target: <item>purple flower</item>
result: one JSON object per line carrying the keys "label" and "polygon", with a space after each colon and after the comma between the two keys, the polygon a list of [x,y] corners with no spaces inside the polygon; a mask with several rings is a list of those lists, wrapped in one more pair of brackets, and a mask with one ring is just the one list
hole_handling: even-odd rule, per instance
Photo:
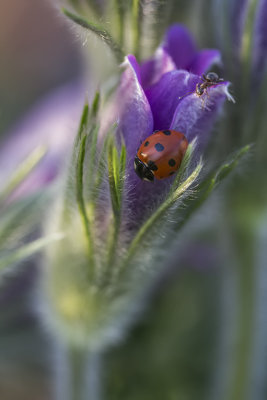
{"label": "purple flower", "polygon": [[161,45],[156,51],[154,56],[149,60],[143,63],[140,71],[142,86],[146,88],[158,82],[165,73],[181,69],[186,70],[194,74],[199,75],[205,73],[214,63],[221,64],[221,59],[220,52],[215,49],[206,49],[198,51],[192,37],[189,32],[183,25],[175,24],[169,28]]}
{"label": "purple flower", "polygon": [[[205,72],[216,62],[220,62],[220,52],[213,49],[197,50],[195,43],[186,28],[180,25],[173,25],[167,32],[165,38],[151,59],[139,65],[133,55],[128,55],[124,64],[125,68],[113,107],[113,116],[119,117],[119,129],[123,135],[127,148],[127,212],[131,215],[138,217],[145,215],[147,209],[152,210],[165,195],[170,186],[172,179],[150,183],[142,181],[136,176],[133,166],[133,161],[140,143],[156,129],[174,129],[183,132],[189,141],[198,138],[198,154],[202,152],[209,138],[210,131],[226,97],[231,98],[227,90],[228,82],[213,86],[200,98],[194,93],[197,83],[201,82],[199,75]],[[45,145],[48,149],[47,154],[37,167],[21,186],[17,193],[21,195],[37,190],[53,180],[59,173],[66,157],[66,152],[70,147],[76,130],[77,118],[83,99],[81,86],[77,84],[64,88],[39,107],[12,132],[10,140],[4,146],[1,153],[1,170],[5,172],[5,176],[38,145]],[[13,158],[9,156],[13,151]]]}
{"label": "purple flower", "polygon": [[170,178],[152,183],[141,181],[135,174],[133,168],[133,161],[140,143],[155,130],[174,129],[183,132],[190,143],[196,137],[198,141],[197,153],[202,152],[208,141],[211,130],[215,120],[220,112],[224,101],[227,97],[232,100],[228,90],[229,81],[210,87],[204,95],[200,97],[195,94],[196,83],[202,82],[198,73],[204,73],[214,62],[220,60],[220,53],[216,50],[209,50],[197,51],[191,37],[185,28],[179,25],[174,25],[167,33],[162,45],[157,50],[154,57],[140,66],[133,55],[129,55],[124,63],[125,71],[122,78],[116,101],[119,109],[119,128],[124,138],[126,144],[128,157],[128,181],[130,201],[126,211],[133,214],[137,219],[147,211],[153,209],[153,204],[157,205],[157,200],[162,198],[170,186],[172,179]]}

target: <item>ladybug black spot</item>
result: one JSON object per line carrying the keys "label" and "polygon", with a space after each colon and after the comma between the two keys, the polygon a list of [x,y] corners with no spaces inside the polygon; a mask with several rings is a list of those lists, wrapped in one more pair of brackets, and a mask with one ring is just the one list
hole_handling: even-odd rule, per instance
{"label": "ladybug black spot", "polygon": [[168,164],[172,167],[174,167],[176,163],[174,159],[170,159],[168,162]]}
{"label": "ladybug black spot", "polygon": [[146,147],[149,145],[149,141],[146,141],[144,144],[145,148]]}
{"label": "ladybug black spot", "polygon": [[164,150],[164,146],[162,144],[158,143],[155,144],[155,149],[159,152],[163,151]]}
{"label": "ladybug black spot", "polygon": [[169,130],[163,130],[162,132],[166,135],[171,135],[171,131]]}
{"label": "ladybug black spot", "polygon": [[157,165],[153,162],[154,161],[149,160],[147,166],[148,164],[149,169],[151,169],[153,171],[157,171],[158,169]]}

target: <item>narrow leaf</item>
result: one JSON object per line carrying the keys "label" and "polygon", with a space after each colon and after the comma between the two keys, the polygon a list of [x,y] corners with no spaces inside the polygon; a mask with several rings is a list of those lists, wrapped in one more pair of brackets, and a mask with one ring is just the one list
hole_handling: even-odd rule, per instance
{"label": "narrow leaf", "polygon": [[96,160],[97,148],[98,135],[99,127],[95,126],[90,132],[87,138],[86,147],[86,153],[88,148],[88,161],[87,172],[89,176],[89,178],[92,178],[94,174]]}
{"label": "narrow leaf", "polygon": [[105,139],[100,152],[95,179],[94,186],[92,193],[92,197],[91,199],[93,203],[95,203],[98,197],[100,187],[101,187],[106,169],[106,156],[109,138],[108,139],[108,135]]}
{"label": "narrow leaf", "polygon": [[85,153],[85,148],[87,137],[88,136],[84,136],[81,140],[78,159],[77,163],[76,176],[76,194],[77,202],[80,213],[81,218],[84,228],[88,244],[88,254],[90,263],[91,273],[94,274],[94,253],[93,236],[91,230],[91,226],[90,221],[87,214],[84,198],[83,189],[84,165]]}
{"label": "narrow leaf", "polygon": [[69,217],[69,212],[72,208],[72,204],[76,202],[75,192],[76,194],[76,176],[77,160],[79,152],[80,145],[82,137],[87,134],[89,119],[90,118],[89,111],[89,106],[87,102],[85,102],[80,119],[79,125],[73,147],[72,152],[71,159],[69,165],[67,178],[65,192],[64,197],[63,216],[63,220],[66,221]]}
{"label": "narrow leaf", "polygon": [[239,150],[226,162],[220,166],[203,180],[198,187],[198,196],[194,199],[189,199],[186,204],[185,211],[182,222],[175,227],[175,230],[178,231],[185,223],[196,210],[199,209],[212,192],[218,185],[224,179],[239,165],[240,161],[251,149],[252,145],[246,145]]}
{"label": "narrow leaf", "polygon": [[114,272],[114,268],[110,269],[116,263],[117,250],[116,252],[121,223],[122,200],[125,176],[126,156],[126,149],[124,145],[122,146],[120,154],[118,152],[112,136],[109,140],[108,155],[109,181],[110,193],[112,205],[113,213],[112,223],[110,225],[108,234],[107,249],[107,260],[105,269],[103,270],[102,279],[102,285],[104,286],[108,283]]}
{"label": "narrow leaf", "polygon": [[7,267],[12,264],[17,263],[41,250],[46,246],[52,242],[56,241],[61,240],[63,239],[64,235],[60,233],[56,233],[54,234],[44,238],[38,239],[17,249],[7,252],[3,255],[0,255],[0,270],[1,270]]}
{"label": "narrow leaf", "polygon": [[246,145],[236,152],[232,158],[220,167],[219,168],[214,178],[215,180],[215,184],[217,184],[227,177],[229,174],[231,172],[236,168],[239,163],[240,159],[246,154],[248,153],[252,146],[250,145]]}
{"label": "narrow leaf", "polygon": [[99,36],[106,44],[111,50],[113,53],[117,61],[120,63],[122,62],[124,58],[124,54],[122,50],[112,37],[110,33],[104,28],[89,21],[78,15],[76,15],[72,13],[66,9],[63,8],[62,11],[64,14],[74,22],[83,27],[93,32]]}
{"label": "narrow leaf", "polygon": [[99,110],[100,104],[100,93],[97,91],[95,94],[94,100],[93,100],[91,113],[92,117],[96,118]]}
{"label": "narrow leaf", "polygon": [[194,139],[188,146],[188,147],[184,156],[181,164],[177,173],[171,189],[172,191],[176,189],[180,184],[182,180],[183,179],[184,179],[186,173],[189,167],[194,151],[196,147],[196,139]]}
{"label": "narrow leaf", "polygon": [[18,185],[22,183],[43,158],[47,152],[47,148],[44,146],[39,146],[31,152],[29,156],[19,165],[13,174],[10,178],[6,186],[2,190],[0,194],[0,202],[4,200],[8,196],[18,187]]}
{"label": "narrow leaf", "polygon": [[160,220],[173,205],[184,195],[186,191],[190,188],[197,178],[202,168],[202,163],[201,161],[190,175],[175,191],[171,191],[170,195],[168,197],[151,216],[141,227],[132,241],[129,247],[128,251],[120,269],[123,270],[131,260],[135,254],[141,244],[142,244],[146,237]]}
{"label": "narrow leaf", "polygon": [[119,207],[119,201],[118,197],[116,181],[117,181],[117,159],[116,150],[113,138],[112,136],[109,141],[108,148],[108,161],[109,181],[110,193],[113,212],[116,217],[118,215]]}
{"label": "narrow leaf", "polygon": [[48,198],[47,193],[41,192],[42,193],[37,193],[29,197],[21,199],[22,200],[9,204],[11,205],[6,206],[4,212],[1,213],[0,222],[0,247],[6,246],[7,242],[11,242],[14,240],[18,241],[21,237],[25,237],[33,228],[35,224],[39,223],[40,219],[40,213],[44,210],[47,203]]}
{"label": "narrow leaf", "polygon": [[80,140],[81,140],[82,136],[85,132],[88,124],[89,114],[89,106],[87,102],[86,102],[83,109],[81,117],[79,126],[78,131],[76,138],[76,144],[77,146]]}
{"label": "narrow leaf", "polygon": [[120,194],[120,204],[121,202],[123,189],[124,185],[125,177],[126,159],[126,146],[124,145],[122,145],[120,156],[119,165],[119,181],[118,190]]}

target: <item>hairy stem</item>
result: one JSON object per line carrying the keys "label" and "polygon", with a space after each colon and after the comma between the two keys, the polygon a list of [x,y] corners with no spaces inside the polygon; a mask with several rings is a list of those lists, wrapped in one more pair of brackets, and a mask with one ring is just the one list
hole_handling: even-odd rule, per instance
{"label": "hairy stem", "polygon": [[101,356],[97,353],[92,353],[85,349],[72,346],[67,347],[59,345],[56,348],[57,357],[56,361],[57,369],[55,374],[56,380],[55,384],[56,394],[56,400],[101,400],[102,396],[100,375],[101,369]]}

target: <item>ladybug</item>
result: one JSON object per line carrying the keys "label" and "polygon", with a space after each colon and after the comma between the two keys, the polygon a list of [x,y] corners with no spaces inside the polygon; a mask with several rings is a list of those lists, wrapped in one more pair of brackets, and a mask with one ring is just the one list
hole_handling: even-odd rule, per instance
{"label": "ladybug", "polygon": [[183,133],[173,130],[162,130],[160,131],[156,131],[142,142],[137,152],[134,162],[135,173],[143,180],[153,181],[154,177],[158,179],[162,179],[167,178],[175,173],[179,167],[181,163],[189,143]]}

